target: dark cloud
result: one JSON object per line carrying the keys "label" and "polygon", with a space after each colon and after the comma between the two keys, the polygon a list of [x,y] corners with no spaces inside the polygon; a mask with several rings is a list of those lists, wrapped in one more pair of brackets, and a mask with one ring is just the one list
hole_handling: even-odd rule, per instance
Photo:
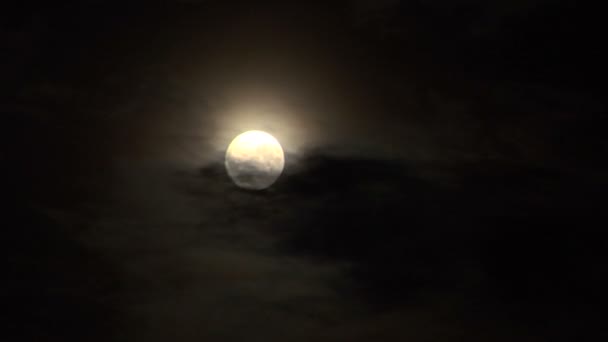
{"label": "dark cloud", "polygon": [[[315,154],[288,166],[288,173],[269,191],[252,193],[233,186],[219,162],[197,172],[154,164],[129,164],[124,184],[107,213],[81,235],[89,249],[108,252],[113,263],[121,268],[129,286],[114,294],[128,318],[128,335],[163,340],[180,329],[180,339],[186,341],[203,338],[240,339],[252,335],[261,338],[276,338],[332,340],[350,336],[364,340],[379,335],[387,339],[409,338],[450,340],[454,335],[508,340],[540,335],[566,339],[577,335],[583,327],[595,332],[600,326],[594,315],[599,305],[584,300],[601,294],[602,284],[595,270],[605,258],[603,244],[596,239],[596,225],[573,229],[588,221],[577,208],[584,208],[596,219],[599,208],[592,189],[572,189],[548,170],[522,170],[520,165],[415,165],[397,161],[327,157]],[[596,280],[591,283],[578,281],[588,277]]]}
{"label": "dark cloud", "polygon": [[74,236],[74,232],[68,230],[30,206],[13,197],[4,208],[1,256],[3,281],[1,286],[3,303],[2,313],[4,326],[2,334],[3,339],[9,341],[33,341],[43,339],[54,341],[76,341],[84,338],[91,341],[104,341],[115,338],[121,326],[121,312],[111,300],[111,295],[122,288],[122,279],[116,269],[103,256],[83,247]]}

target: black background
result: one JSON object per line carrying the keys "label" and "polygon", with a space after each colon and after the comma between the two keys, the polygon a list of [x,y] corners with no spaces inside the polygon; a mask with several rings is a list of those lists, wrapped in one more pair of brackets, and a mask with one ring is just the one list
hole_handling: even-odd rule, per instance
{"label": "black background", "polygon": [[[4,210],[2,229],[2,341],[113,341],[132,340],[218,341],[261,340],[302,341],[571,341],[607,337],[605,281],[606,113],[604,89],[606,74],[602,12],[583,2],[522,1],[487,4],[474,1],[337,1],[326,4],[283,2],[184,1],[119,4],[103,1],[43,3],[25,1],[0,5],[2,152]],[[181,147],[194,116],[214,120],[229,115],[216,108],[214,95],[206,93],[217,84],[239,84],[246,81],[266,90],[274,100],[304,104],[300,121],[322,122],[320,131],[302,129],[310,144],[288,156],[285,173],[271,189],[254,193],[237,189],[225,175],[221,152],[204,143],[200,149],[207,162],[190,157],[191,167],[175,163],[160,152]],[[202,142],[218,127],[203,126]],[[180,114],[194,101],[198,114]],[[175,137],[167,139],[167,127],[177,127]]]}

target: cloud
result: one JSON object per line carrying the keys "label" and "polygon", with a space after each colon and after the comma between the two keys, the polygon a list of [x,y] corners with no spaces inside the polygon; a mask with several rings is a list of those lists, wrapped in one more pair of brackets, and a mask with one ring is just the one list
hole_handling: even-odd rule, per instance
{"label": "cloud", "polygon": [[73,232],[21,198],[8,192],[12,200],[3,207],[2,225],[3,225],[0,253],[3,282],[0,286],[3,303],[1,313],[6,326],[0,334],[1,339],[7,341],[31,341],[40,339],[70,341],[106,341],[115,337],[114,333],[120,325],[121,312],[107,300],[120,288],[121,279],[113,264],[106,262],[105,256],[85,248],[74,236]]}
{"label": "cloud", "polygon": [[239,190],[228,179],[224,172],[206,170],[202,173],[145,163],[128,165],[120,174],[124,179],[113,205],[103,208],[103,219],[90,222],[80,238],[88,248],[103,253],[121,272],[125,286],[113,299],[124,313],[128,336],[161,342],[172,336],[184,342],[203,339],[226,340],[240,339],[246,337],[277,339],[281,336],[293,336],[294,340],[304,340],[322,332],[326,325],[344,315],[339,294],[330,286],[346,266],[337,263],[325,264],[297,256],[280,253],[276,247],[278,237],[271,232],[281,228],[281,218],[291,217],[294,209],[279,205],[278,199]]}
{"label": "cloud", "polygon": [[[451,340],[456,336],[477,336],[478,340],[506,340],[551,332],[542,327],[522,328],[533,316],[559,312],[551,326],[567,335],[582,325],[576,322],[565,325],[572,316],[559,309],[550,299],[562,295],[561,303],[572,305],[581,297],[574,290],[577,277],[587,277],[600,257],[581,254],[581,246],[572,248],[573,261],[559,259],[570,240],[559,232],[566,231],[576,223],[544,214],[560,208],[575,208],[572,204],[590,193],[566,188],[547,170],[522,169],[522,164],[497,164],[413,163],[402,160],[375,159],[335,154],[324,156],[318,151],[287,165],[286,173],[266,192],[249,192],[234,187],[219,161],[198,169],[171,160],[153,159],[125,159],[113,166],[105,201],[90,203],[85,211],[80,207],[67,212],[50,211],[54,222],[71,236],[77,246],[103,261],[103,266],[92,266],[87,271],[100,278],[111,272],[106,281],[116,284],[99,293],[88,282],[77,281],[94,313],[115,312],[119,322],[105,329],[131,339],[191,341],[205,339],[219,341],[250,339],[308,341],[423,339]],[[551,266],[556,257],[563,264],[590,265],[577,274]],[[580,305],[575,312],[592,320],[586,305]],[[577,205],[580,209],[595,203],[591,197]],[[547,237],[553,237],[551,250],[544,246]],[[83,318],[87,324],[97,322],[96,316]],[[528,293],[532,289],[558,288],[551,290]],[[598,294],[599,287],[585,290]],[[63,291],[72,287],[59,284]],[[92,260],[86,256],[77,263]],[[520,313],[529,309],[534,315]],[[533,288],[526,280],[533,279]]]}
{"label": "cloud", "polygon": [[[543,193],[527,186],[530,173],[503,165],[469,180],[470,168],[458,169],[453,164],[433,165],[312,154],[289,166],[277,183],[267,191],[251,192],[238,189],[229,179],[220,163],[208,165],[198,170],[160,162],[127,162],[115,172],[119,182],[108,206],[99,208],[99,219],[85,220],[87,228],[79,233],[79,240],[90,250],[101,255],[120,272],[122,286],[110,299],[124,315],[127,337],[159,341],[172,337],[181,341],[253,339],[303,341],[312,339],[323,341],[408,338],[450,340],[454,335],[471,336],[482,325],[485,338],[504,339],[525,336],[533,332],[518,328],[527,318],[504,318],[501,313],[534,307],[542,314],[543,295],[512,306],[500,300],[503,293],[516,297],[527,285],[515,274],[510,281],[500,280],[511,272],[496,258],[506,258],[522,241],[497,238],[503,234],[526,233],[531,247],[540,243],[539,239],[556,220],[541,216],[525,218],[526,206],[537,207],[531,200]],[[494,177],[513,180],[512,191],[488,187]],[[537,286],[549,286],[548,279],[559,279],[558,272],[545,268]],[[520,257],[547,266],[531,249]],[[434,173],[420,171],[434,169]]]}

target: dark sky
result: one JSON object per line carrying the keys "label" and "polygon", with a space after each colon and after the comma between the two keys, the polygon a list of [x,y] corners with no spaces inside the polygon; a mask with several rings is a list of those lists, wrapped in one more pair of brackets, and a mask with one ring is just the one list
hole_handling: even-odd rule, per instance
{"label": "dark sky", "polygon": [[[606,318],[606,198],[608,194],[605,84],[607,75],[602,12],[584,2],[411,0],[307,2],[176,1],[129,3],[90,0],[70,3],[23,1],[0,5],[0,101],[4,206],[1,225],[1,341],[376,341],[578,341],[607,338]],[[254,128],[270,132],[281,142],[286,153],[286,169],[275,185],[263,192],[238,189],[224,171],[224,150],[235,135]]]}

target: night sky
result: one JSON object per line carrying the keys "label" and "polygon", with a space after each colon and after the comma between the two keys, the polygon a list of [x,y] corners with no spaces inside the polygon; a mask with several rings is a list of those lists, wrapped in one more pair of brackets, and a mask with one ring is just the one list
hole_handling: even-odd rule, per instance
{"label": "night sky", "polygon": [[[608,152],[606,84],[605,13],[583,1],[507,0],[488,2],[476,0],[276,1],[212,1],[114,2],[108,1],[40,2],[25,0],[0,4],[0,113],[3,209],[0,224],[0,341],[178,341],[317,341],[322,342],[447,341],[601,341],[608,338],[608,242],[607,238]],[[282,142],[286,160],[285,170],[274,186],[258,192],[238,188],[225,173],[224,154],[232,138],[247,130],[265,130]]]}

